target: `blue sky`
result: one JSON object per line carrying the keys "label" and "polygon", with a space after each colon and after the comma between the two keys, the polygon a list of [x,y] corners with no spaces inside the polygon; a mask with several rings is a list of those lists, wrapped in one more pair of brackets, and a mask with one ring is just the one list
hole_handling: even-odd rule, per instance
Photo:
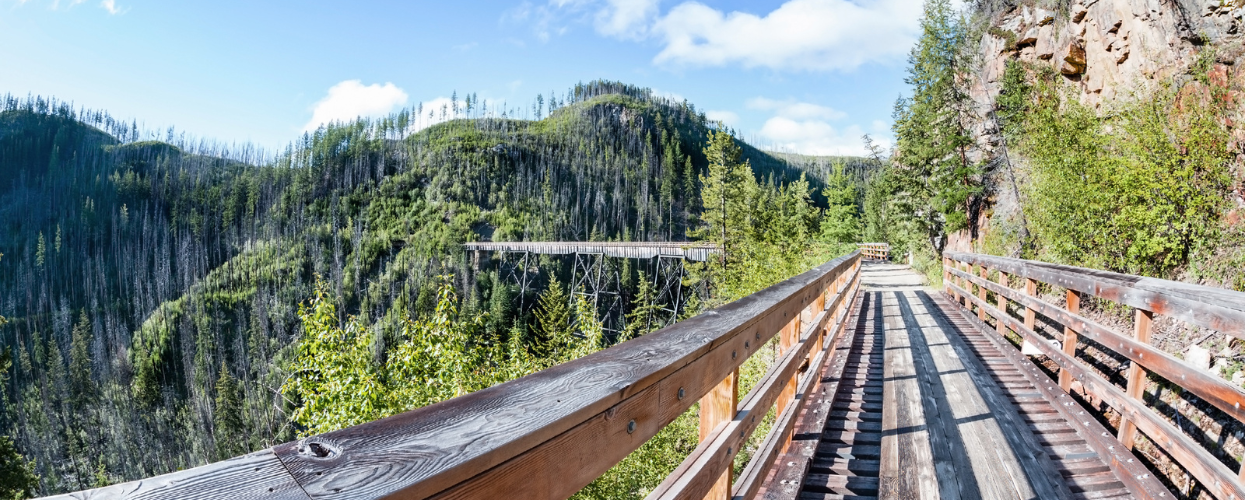
{"label": "blue sky", "polygon": [[278,149],[321,121],[385,114],[403,107],[444,103],[456,90],[460,99],[470,91],[487,101],[527,109],[537,94],[562,93],[576,83],[600,78],[628,82],[685,99],[730,125],[755,144],[813,154],[850,154],[861,152],[860,134],[869,133],[889,144],[892,104],[907,89],[903,82],[905,56],[915,36],[921,0],[852,0],[723,1],[657,0],[538,0],[378,2],[356,1],[177,2],[137,0],[0,0],[0,93],[49,95],[160,131],[172,126],[190,135],[230,143],[250,142]]}

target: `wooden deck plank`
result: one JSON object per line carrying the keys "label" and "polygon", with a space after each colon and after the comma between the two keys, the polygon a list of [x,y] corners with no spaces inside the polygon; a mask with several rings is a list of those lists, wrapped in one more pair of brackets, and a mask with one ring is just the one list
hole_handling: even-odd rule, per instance
{"label": "wooden deck plank", "polygon": [[925,291],[912,293],[913,309],[927,313],[927,320],[935,326],[926,330],[931,351],[942,355],[935,360],[948,388],[948,399],[971,461],[984,498],[1072,498],[1072,491],[1063,484],[1063,479],[1040,446],[1036,434],[1010,401],[1011,397],[1042,398],[1030,384],[1006,392],[996,384],[977,355],[964,342],[963,328],[972,328],[969,324],[953,321],[952,311],[947,311]]}
{"label": "wooden deck plank", "polygon": [[882,455],[878,497],[884,499],[921,499],[936,500],[940,498],[937,476],[921,398],[921,390],[914,364],[910,340],[894,294],[882,293],[885,335],[884,387]]}

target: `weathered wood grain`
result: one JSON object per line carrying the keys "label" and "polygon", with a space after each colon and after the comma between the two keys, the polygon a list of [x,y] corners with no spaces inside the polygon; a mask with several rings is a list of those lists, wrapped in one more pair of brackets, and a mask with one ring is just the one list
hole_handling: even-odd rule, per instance
{"label": "weathered wood grain", "polygon": [[[777,497],[792,500],[799,496],[798,484],[792,487],[789,482],[790,478],[801,478],[806,475],[811,461],[812,451],[791,449],[785,454],[779,455],[781,436],[770,432],[733,486],[732,497],[739,499],[751,499],[756,497],[764,486],[767,498]],[[837,333],[832,333],[827,348],[818,356],[826,359],[816,359],[812,364],[823,366],[823,370],[815,377],[811,391],[802,393],[802,397],[807,398],[806,410],[797,418],[795,433],[819,434],[823,429],[831,408],[834,394],[838,389],[851,347],[852,328],[858,326],[852,315],[844,318],[831,330],[837,329]],[[849,294],[853,309],[859,308],[860,300],[853,289]],[[775,491],[771,481],[787,481],[782,487],[783,491]],[[812,406],[811,414],[807,406]]]}
{"label": "weathered wood grain", "polygon": [[1160,279],[1140,277],[1090,269],[976,254],[946,252],[944,256],[955,261],[986,265],[1021,277],[1030,278],[1064,288],[1068,288],[1140,309],[1175,318],[1185,322],[1245,339],[1245,293],[1229,290]]}
{"label": "weathered wood grain", "polygon": [[[529,491],[531,498],[566,498],[648,439],[741,364],[746,356],[729,357],[733,351],[743,352],[745,342],[759,346],[811,302],[838,274],[850,268],[860,254],[852,253],[728,305],[586,357],[491,388],[389,418],[283,445],[275,451],[306,491],[317,497],[377,497],[426,498],[443,491],[446,498],[482,492],[480,484],[490,484],[499,491]],[[618,445],[600,453],[587,453],[572,471],[565,466],[567,460],[548,455],[554,451],[604,449],[618,440]],[[633,411],[638,418],[635,430],[624,441],[615,433],[629,421],[616,422],[619,411]],[[662,381],[681,371],[685,398],[674,398],[679,386]],[[323,458],[306,453],[311,442],[331,451]],[[582,440],[570,449],[559,444],[570,435]],[[554,479],[532,480],[554,476],[558,484],[534,484]]]}
{"label": "weathered wood grain", "polygon": [[[1069,325],[1065,324],[1063,331],[1064,335],[1062,347],[1063,352],[1071,358],[1075,358],[1079,338],[1076,330]],[[1066,291],[1066,312],[1074,315],[1080,312],[1080,294],[1074,290],[1070,289]],[[1065,370],[1061,370],[1059,378],[1060,387],[1065,392],[1071,392],[1071,376]]]}
{"label": "weathered wood grain", "polygon": [[1154,373],[1178,385],[1220,409],[1237,420],[1245,421],[1245,392],[1229,382],[1208,372],[1194,368],[1183,361],[1147,343],[1143,343],[1084,317],[1053,305],[1034,297],[1022,295],[1017,291],[988,282],[980,283],[1001,297],[1012,300],[1034,310],[1079,333],[1078,337],[1089,339],[1124,356]]}
{"label": "weathered wood grain", "polygon": [[[996,492],[982,494],[986,498],[1005,498],[1015,495],[1019,498],[1026,498],[1026,488],[1019,485],[1019,478],[1024,477],[1036,498],[1047,499],[1069,499],[1074,496],[1043,450],[1041,445],[999,387],[994,383],[983,362],[974,355],[967,345],[959,323],[953,319],[961,316],[941,297],[934,297],[921,293],[921,299],[937,322],[949,346],[957,355],[954,361],[948,359],[947,363],[958,361],[971,383],[961,385],[968,399],[958,399],[951,404],[956,419],[964,421],[966,441],[976,441],[966,445],[975,464],[984,462],[984,482]],[[996,424],[998,434],[992,442],[978,439],[994,434],[993,426],[979,427],[989,422]],[[948,374],[955,372],[954,365],[939,364],[939,371]],[[988,333],[983,320],[979,319],[971,327]],[[974,414],[991,416],[986,420],[978,420]],[[1009,458],[1014,458],[1019,470],[1012,468]],[[1001,459],[992,461],[991,452]],[[980,468],[974,464],[974,472]]]}
{"label": "weathered wood grain", "polygon": [[80,500],[115,499],[119,500],[206,499],[241,499],[310,500],[270,449],[198,467],[156,477],[46,498],[58,500]]}
{"label": "weathered wood grain", "polygon": [[[978,303],[996,318],[1007,323],[1010,328],[1029,340],[1049,358],[1071,373],[1074,379],[1081,382],[1087,392],[1099,398],[1118,411],[1156,444],[1170,455],[1210,492],[1218,498],[1245,498],[1245,489],[1237,479],[1237,475],[1220,462],[1191,438],[1145,406],[1143,402],[1131,397],[1095,373],[1083,367],[1072,358],[1048,343],[1041,340],[1039,335],[1016,320],[987,304]],[[965,294],[964,290],[955,285],[950,286],[961,294]]]}
{"label": "weathered wood grain", "polygon": [[[1140,400],[1146,384],[1146,370],[1138,363],[1131,361],[1127,376],[1126,395],[1135,400]],[[1135,312],[1134,329],[1134,340],[1143,345],[1149,345],[1149,340],[1153,319],[1153,313],[1138,308]],[[1131,420],[1125,417],[1121,423],[1119,434],[1119,439],[1124,446],[1130,450],[1134,447],[1136,426]]]}
{"label": "weathered wood grain", "polygon": [[[1010,365],[1018,368],[1022,378],[1029,381],[1041,394],[1045,400],[1054,402],[1051,406],[1058,412],[1047,419],[1052,422],[1065,421],[1077,429],[1077,433],[1085,438],[1093,452],[1102,457],[1109,467],[1128,489],[1132,498],[1156,500],[1170,498],[1170,493],[1129,451],[1120,446],[1118,442],[1102,425],[1071,399],[1068,394],[1058,390],[1040,369],[1002,336],[983,335],[1007,359]],[[986,325],[961,309],[961,317],[974,324],[983,332],[989,331]]]}
{"label": "weathered wood grain", "polygon": [[[815,357],[810,364],[817,373],[826,358],[819,339],[830,318],[829,312],[825,309],[811,320],[797,340],[776,362],[744,399],[730,421],[718,426],[707,435],[702,434],[701,443],[662,483],[649,494],[648,499],[691,499],[718,494],[718,483],[711,483],[711,479],[729,471],[734,457],[754,431],[769,408],[782,400],[781,395],[797,374],[802,362],[812,353]],[[762,449],[752,458],[753,462],[771,460],[790,439],[790,427],[783,423],[793,420],[804,403],[798,391],[795,396],[786,400],[787,408],[780,408],[780,416],[764,443],[780,447],[775,450]],[[826,309],[830,309],[849,299],[848,290],[840,290]],[[841,317],[839,322],[832,326],[834,337],[841,336],[844,321]],[[786,415],[789,410],[796,414]]]}
{"label": "weathered wood grain", "polygon": [[[939,372],[943,370],[962,372],[964,368],[957,362],[955,367],[939,367],[930,344],[937,343],[941,347],[947,345],[945,339],[931,338],[939,333],[936,324],[930,324],[930,318],[921,310],[916,312],[907,292],[894,292],[894,296],[909,342],[914,380],[920,388],[921,417],[928,437],[932,466],[935,470],[939,497],[946,500],[972,500],[982,498],[982,493],[967,444],[959,431],[956,415],[950,407],[953,392],[957,393],[960,387],[949,386]],[[957,396],[956,403],[965,404]],[[902,411],[905,407],[901,404],[898,408]],[[946,364],[951,360],[941,359]],[[944,349],[938,349],[940,355]]]}
{"label": "weathered wood grain", "polygon": [[[699,438],[702,444],[711,439],[721,427],[725,427],[733,418],[737,410],[739,378],[739,370],[737,367],[733,372],[700,400],[699,431]],[[707,500],[726,500],[729,496],[731,481],[731,469],[728,467],[716,474],[711,470],[703,470],[701,475],[711,482],[711,485],[703,495],[692,496],[687,498],[703,498]]]}
{"label": "weathered wood grain", "polygon": [[882,293],[885,329],[885,350],[883,421],[878,498],[883,499],[938,499],[940,491],[931,447],[933,443],[925,422],[920,385],[915,368],[911,342],[894,293]]}

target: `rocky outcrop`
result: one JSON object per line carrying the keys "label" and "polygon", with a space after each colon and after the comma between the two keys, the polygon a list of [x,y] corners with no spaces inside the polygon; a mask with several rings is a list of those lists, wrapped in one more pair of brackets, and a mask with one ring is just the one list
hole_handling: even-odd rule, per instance
{"label": "rocky outcrop", "polygon": [[[1017,60],[1061,74],[1064,82],[1082,103],[1096,109],[1117,98],[1146,90],[1184,73],[1206,47],[1215,47],[1225,74],[1239,75],[1245,89],[1245,50],[1238,32],[1245,16],[1245,0],[1074,0],[1066,9],[1054,10],[1019,3],[993,16],[991,25],[977,42],[979,66],[972,76],[970,92],[981,120],[972,128],[978,147],[973,161],[999,158],[998,149],[1003,142],[992,116],[1007,60]],[[976,236],[992,231],[990,214],[1019,214],[1019,192],[1013,188],[1017,178],[1023,184],[1023,158],[1013,158],[1021,165],[1006,164],[1007,169],[991,169],[995,178],[987,179],[990,200],[988,209],[979,212],[976,234],[949,235],[948,248],[960,250],[972,250]],[[1245,130],[1239,142],[1245,146]],[[1245,197],[1239,205],[1245,210]]]}

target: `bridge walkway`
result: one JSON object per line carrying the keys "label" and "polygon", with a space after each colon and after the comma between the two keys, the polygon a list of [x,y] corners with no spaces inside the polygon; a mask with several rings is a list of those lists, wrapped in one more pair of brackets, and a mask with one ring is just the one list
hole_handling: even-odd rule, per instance
{"label": "bridge walkway", "polygon": [[1132,498],[1132,493],[1093,447],[1089,434],[1107,431],[1069,399],[1056,405],[1049,378],[995,332],[984,333],[940,292],[923,286],[923,278],[905,266],[870,262],[863,265],[862,291],[855,305],[855,333],[840,344],[798,419],[790,447],[775,463],[758,498],[843,499],[931,499]]}

